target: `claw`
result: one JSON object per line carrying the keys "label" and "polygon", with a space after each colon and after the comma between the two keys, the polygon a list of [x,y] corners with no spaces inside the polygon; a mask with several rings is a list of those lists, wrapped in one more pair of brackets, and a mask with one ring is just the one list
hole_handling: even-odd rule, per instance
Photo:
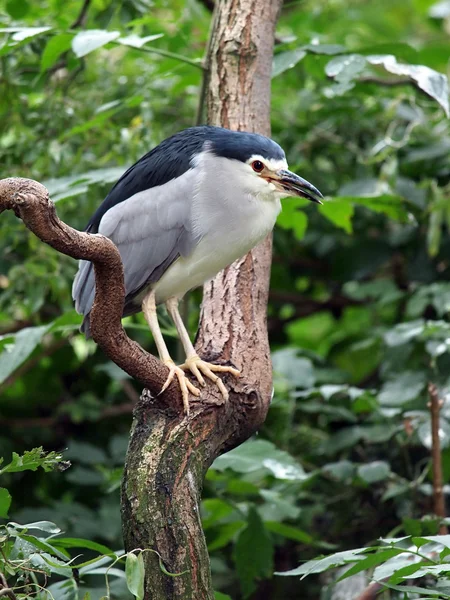
{"label": "claw", "polygon": [[168,387],[173,380],[174,376],[177,376],[182,394],[183,405],[185,414],[189,415],[190,410],[189,401],[189,393],[198,397],[200,392],[187,378],[185,373],[181,367],[176,366],[172,360],[169,360],[164,363],[169,369],[169,374],[161,390],[158,395],[162,394]]}
{"label": "claw", "polygon": [[213,381],[218,387],[224,399],[227,400],[229,395],[227,390],[222,381],[214,372],[225,372],[233,374],[235,377],[239,377],[240,373],[238,370],[228,366],[216,365],[209,363],[201,359],[197,354],[186,359],[185,363],[179,367],[184,371],[189,369],[203,387],[205,385],[205,381],[202,375]]}

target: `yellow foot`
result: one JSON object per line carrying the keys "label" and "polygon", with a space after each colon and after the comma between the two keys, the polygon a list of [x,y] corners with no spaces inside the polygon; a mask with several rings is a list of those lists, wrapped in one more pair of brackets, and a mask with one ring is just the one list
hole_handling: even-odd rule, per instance
{"label": "yellow foot", "polygon": [[197,379],[201,386],[205,386],[205,381],[203,375],[216,383],[224,399],[228,401],[228,392],[222,381],[214,372],[225,372],[233,374],[235,377],[239,377],[240,373],[238,370],[228,366],[217,365],[209,363],[203,360],[199,356],[195,355],[186,359],[185,363],[179,366],[184,371],[189,369]]}
{"label": "yellow foot", "polygon": [[170,384],[175,376],[177,377],[181,388],[184,411],[186,415],[189,415],[190,410],[189,403],[189,392],[195,396],[199,396],[200,392],[187,378],[182,368],[178,366],[176,366],[172,360],[168,360],[163,362],[169,367],[170,372],[163,387],[160,392],[160,394],[164,392]]}

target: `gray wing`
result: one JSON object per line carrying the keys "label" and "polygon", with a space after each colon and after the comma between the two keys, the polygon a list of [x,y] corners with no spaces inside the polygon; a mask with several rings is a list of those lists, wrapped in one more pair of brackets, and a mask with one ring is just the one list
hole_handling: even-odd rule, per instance
{"label": "gray wing", "polygon": [[[140,305],[133,304],[133,298],[146,286],[159,280],[168,267],[180,256],[187,256],[198,242],[191,233],[191,201],[194,191],[194,174],[191,170],[162,186],[154,187],[136,194],[130,198],[114,206],[103,215],[99,225],[98,232],[111,239],[117,246],[123,262],[126,293],[124,315],[140,311]],[[77,312],[86,316],[81,329],[89,336],[89,314],[92,307],[95,293],[95,282],[93,266],[89,261],[80,261],[72,292]]]}

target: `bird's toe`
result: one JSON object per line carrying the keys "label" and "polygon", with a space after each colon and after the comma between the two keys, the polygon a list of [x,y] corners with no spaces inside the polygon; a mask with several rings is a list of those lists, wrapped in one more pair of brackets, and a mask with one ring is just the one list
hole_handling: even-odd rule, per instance
{"label": "bird's toe", "polygon": [[189,415],[190,410],[189,401],[189,393],[197,397],[200,395],[200,391],[187,378],[185,372],[181,367],[177,366],[171,361],[164,361],[169,370],[169,374],[159,394],[164,392],[176,376],[178,380],[182,394],[183,405],[185,414]]}

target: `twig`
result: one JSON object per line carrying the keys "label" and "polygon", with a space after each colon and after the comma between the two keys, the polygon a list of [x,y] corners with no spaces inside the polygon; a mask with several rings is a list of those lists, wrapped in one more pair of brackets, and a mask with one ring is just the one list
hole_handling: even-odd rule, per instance
{"label": "twig", "polygon": [[167,378],[169,371],[165,365],[128,337],[121,323],[125,293],[122,261],[118,250],[112,241],[102,235],[80,232],[70,227],[58,218],[54,205],[49,198],[48,190],[42,184],[29,179],[10,178],[0,180],[0,213],[7,209],[12,210],[37,237],[60,252],[77,259],[89,260],[94,264],[96,288],[95,300],[91,312],[91,332],[94,339],[114,362],[132,377],[139,381],[153,393],[155,405],[174,407],[178,413],[182,405],[178,381],[173,381],[164,394],[158,396]]}
{"label": "twig", "polygon": [[357,82],[362,83],[372,83],[385,86],[392,87],[400,86],[405,85],[411,85],[416,88],[415,82],[411,79],[407,78],[399,79],[385,79],[373,76],[368,76],[366,77],[362,77],[357,80]]}
{"label": "twig", "polygon": [[76,29],[81,26],[81,27],[85,25],[85,22],[88,10],[91,3],[91,0],[84,0],[81,10],[77,18],[72,24],[70,28],[71,29]]}
{"label": "twig", "polygon": [[[440,426],[440,411],[443,405],[443,400],[439,398],[437,386],[431,382],[428,385],[428,391],[430,400],[428,406],[430,410],[431,418],[432,450],[433,486],[434,513],[442,519],[446,517],[445,499],[443,491],[442,457],[441,453],[439,432]],[[448,527],[442,523],[438,532],[442,535],[448,534]]]}
{"label": "twig", "polygon": [[17,597],[14,592],[13,589],[9,588],[4,588],[0,590],[0,597],[8,597],[12,600],[17,600]]}

